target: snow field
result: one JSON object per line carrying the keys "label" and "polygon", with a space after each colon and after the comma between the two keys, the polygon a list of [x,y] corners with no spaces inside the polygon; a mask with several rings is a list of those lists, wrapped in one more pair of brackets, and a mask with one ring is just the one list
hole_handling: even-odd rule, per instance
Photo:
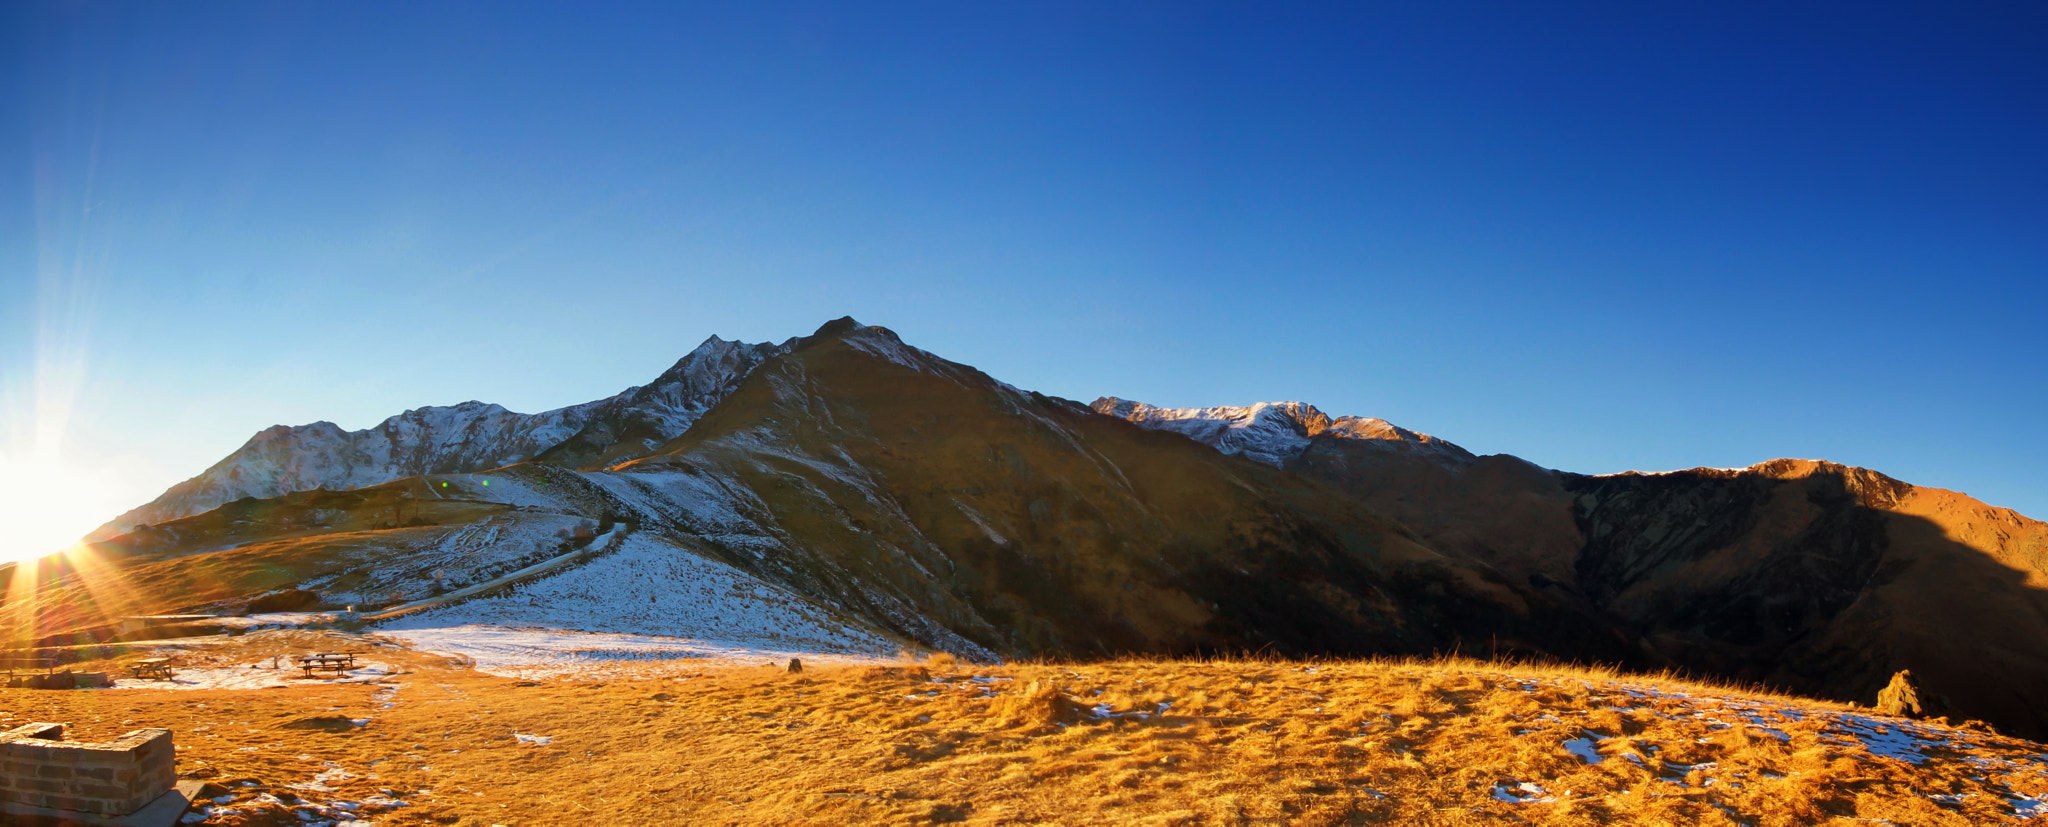
{"label": "snow field", "polygon": [[712,667],[780,665],[795,657],[811,665],[858,665],[896,662],[894,658],[876,653],[823,653],[816,651],[741,645],[727,642],[613,633],[589,633],[537,628],[509,628],[485,624],[386,630],[386,634],[424,650],[469,658],[477,670],[500,676],[527,679],[605,680],[658,677]]}
{"label": "snow field", "polygon": [[361,667],[343,672],[339,676],[323,672],[309,679],[302,670],[287,663],[274,669],[267,660],[234,667],[175,667],[173,680],[119,678],[112,682],[112,689],[166,689],[189,690],[218,689],[257,689],[305,685],[311,683],[377,683],[401,671],[389,663],[362,661]]}
{"label": "snow field", "polygon": [[833,618],[832,613],[794,594],[741,571],[642,533],[625,537],[618,550],[571,569],[515,586],[510,594],[470,600],[445,607],[424,610],[384,623],[381,628],[399,638],[421,630],[475,625],[607,632],[713,641],[717,647],[879,656],[893,653],[898,646],[877,635]]}

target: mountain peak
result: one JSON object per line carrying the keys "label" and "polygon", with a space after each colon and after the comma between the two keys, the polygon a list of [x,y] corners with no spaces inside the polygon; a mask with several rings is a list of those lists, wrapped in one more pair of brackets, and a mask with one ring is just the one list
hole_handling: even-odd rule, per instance
{"label": "mountain peak", "polygon": [[820,338],[840,336],[852,332],[864,329],[866,327],[849,315],[826,322],[809,338]]}
{"label": "mountain peak", "polygon": [[791,351],[801,350],[832,341],[842,340],[852,335],[865,332],[874,329],[860,323],[851,316],[843,316],[822,324],[812,335],[792,338],[786,344],[787,349]]}

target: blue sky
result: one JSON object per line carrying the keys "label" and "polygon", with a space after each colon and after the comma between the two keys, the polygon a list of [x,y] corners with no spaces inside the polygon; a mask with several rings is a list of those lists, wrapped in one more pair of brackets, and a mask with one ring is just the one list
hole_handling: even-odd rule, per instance
{"label": "blue sky", "polygon": [[1174,407],[1302,398],[1334,414],[1374,415],[1466,445],[1583,473],[1743,465],[1779,456],[1828,457],[2047,517],[2048,159],[2048,8],[2016,3],[1932,4],[1410,4],[1371,6],[736,4],[9,4],[0,21],[0,457],[59,456],[70,486],[108,517],[205,468],[264,426],[325,420],[360,429],[407,408],[480,399],[531,412],[600,397],[649,379],[706,336],[778,341],[846,313],[1021,386],[1085,401],[1107,393]]}

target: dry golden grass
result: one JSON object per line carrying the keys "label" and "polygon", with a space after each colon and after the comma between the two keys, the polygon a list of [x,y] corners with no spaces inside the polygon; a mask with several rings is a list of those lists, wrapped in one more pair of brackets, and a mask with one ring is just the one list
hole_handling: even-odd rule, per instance
{"label": "dry golden grass", "polygon": [[[175,730],[182,772],[218,781],[235,797],[209,824],[299,824],[285,795],[320,804],[390,794],[409,806],[361,811],[378,824],[1129,823],[1158,824],[1818,824],[1868,818],[1917,825],[2013,823],[2011,793],[2048,794],[2038,744],[1957,730],[1957,746],[1916,767],[1829,735],[1829,716],[1853,712],[1845,707],[1607,672],[1458,661],[1404,662],[1128,661],[976,667],[942,657],[894,666],[808,668],[798,675],[765,666],[709,668],[695,674],[603,683],[517,681],[478,673],[441,655],[401,652],[377,656],[411,670],[382,685],[336,685],[317,680],[282,690],[0,691],[0,726],[34,720],[70,723],[72,738],[101,739],[144,725]],[[247,664],[281,647],[238,639],[187,657]],[[1511,803],[1527,782],[1546,790],[1547,803]],[[1565,747],[1583,737],[1603,758],[1591,764]],[[325,792],[291,788],[331,770]],[[514,732],[552,737],[544,746],[521,743]]]}

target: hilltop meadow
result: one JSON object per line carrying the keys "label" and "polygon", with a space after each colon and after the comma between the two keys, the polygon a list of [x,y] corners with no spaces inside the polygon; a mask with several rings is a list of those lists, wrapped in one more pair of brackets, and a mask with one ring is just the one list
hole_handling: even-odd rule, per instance
{"label": "hilltop meadow", "polygon": [[[70,738],[95,741],[148,725],[175,731],[181,776],[213,782],[187,823],[242,825],[333,823],[488,825],[622,823],[668,824],[1023,823],[1254,824],[1998,824],[2048,812],[2048,757],[2041,745],[1981,731],[1876,716],[1868,709],[1680,680],[1591,669],[1446,659],[1400,661],[1156,660],[970,665],[947,657],[807,666],[800,673],[762,660],[591,662],[589,670],[544,676],[484,674],[463,657],[413,650],[389,638],[289,629],[183,643],[179,683],[122,680],[116,689],[75,691],[0,690],[0,727],[42,720],[68,723]],[[361,648],[365,667],[337,678],[306,678],[273,658],[309,648]],[[119,670],[148,647],[78,667]]]}

